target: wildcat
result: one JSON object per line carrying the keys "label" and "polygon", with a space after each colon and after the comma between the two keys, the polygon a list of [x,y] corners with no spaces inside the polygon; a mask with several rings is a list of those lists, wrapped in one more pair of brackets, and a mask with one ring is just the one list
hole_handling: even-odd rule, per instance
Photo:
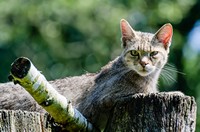
{"label": "wildcat", "polygon": [[[72,101],[72,103],[89,121],[102,130],[105,128],[110,112],[115,103],[122,98],[131,95],[138,93],[147,93],[158,92],[157,86],[157,82],[161,71],[164,66],[167,62],[173,31],[171,24],[166,24],[161,27],[155,34],[136,31],[132,29],[132,28],[126,20],[122,19],[120,23],[122,37],[122,41],[123,51],[121,55],[103,67],[99,73],[90,74],[90,73],[81,76],[69,77],[62,79],[51,81],[51,83],[56,89],[59,92],[63,95],[68,99]],[[0,84],[0,109],[6,109],[19,110],[17,109],[32,111],[45,112],[33,99],[23,88],[14,86],[11,82],[6,84]]]}

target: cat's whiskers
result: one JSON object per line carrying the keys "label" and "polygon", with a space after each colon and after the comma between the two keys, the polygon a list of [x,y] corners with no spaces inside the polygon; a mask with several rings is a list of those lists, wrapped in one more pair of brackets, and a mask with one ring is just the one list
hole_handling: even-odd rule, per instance
{"label": "cat's whiskers", "polygon": [[162,73],[164,77],[165,75],[166,79],[167,79],[174,82],[177,82],[176,79],[174,79],[170,72],[171,71],[169,71],[165,69],[162,70],[164,71],[160,74],[162,75]]}
{"label": "cat's whiskers", "polygon": [[176,80],[171,76],[170,71],[167,70],[163,68],[162,69],[158,67],[156,67],[157,70],[161,70],[161,72],[160,77],[166,81],[164,82],[168,82],[166,83],[170,84],[170,81],[176,82]]}
{"label": "cat's whiskers", "polygon": [[163,69],[166,69],[170,71],[175,72],[182,75],[187,75],[183,72],[178,71],[176,67],[174,65],[167,63]]}
{"label": "cat's whiskers", "polygon": [[160,73],[161,78],[165,80],[169,85],[171,81],[174,82],[176,82],[177,84],[177,82],[173,75],[174,73],[177,74],[185,75],[185,73],[178,71],[174,65],[167,63],[164,67],[163,69],[162,67],[161,75]]}
{"label": "cat's whiskers", "polygon": [[170,80],[169,82],[170,79],[166,76],[163,74],[160,75],[160,76],[164,81],[165,82],[168,84],[170,84]]}

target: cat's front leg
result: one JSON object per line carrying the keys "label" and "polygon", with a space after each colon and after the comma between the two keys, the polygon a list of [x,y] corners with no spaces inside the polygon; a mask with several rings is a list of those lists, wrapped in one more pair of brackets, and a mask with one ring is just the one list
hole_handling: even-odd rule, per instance
{"label": "cat's front leg", "polygon": [[178,96],[185,96],[185,94],[183,92],[179,91],[171,91],[169,92],[159,92],[162,94],[166,94]]}

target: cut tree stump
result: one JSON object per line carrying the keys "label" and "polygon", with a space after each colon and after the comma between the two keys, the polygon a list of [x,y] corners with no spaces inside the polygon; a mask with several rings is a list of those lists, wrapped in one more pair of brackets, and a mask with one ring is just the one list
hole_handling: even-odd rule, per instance
{"label": "cut tree stump", "polygon": [[58,132],[62,131],[62,128],[56,124],[49,114],[42,114],[35,112],[30,112],[18,110],[17,111],[9,110],[0,110],[0,132]]}
{"label": "cut tree stump", "polygon": [[152,94],[147,95],[141,94],[133,95],[132,97],[128,97],[118,102],[114,108],[113,113],[110,117],[109,121],[105,130],[107,132],[194,132],[196,123],[196,103],[193,97],[183,95],[177,92],[162,93]]}
{"label": "cut tree stump", "polygon": [[[113,110],[113,114],[110,117],[107,126],[105,130],[107,132],[194,132],[196,123],[196,103],[193,97],[183,95],[174,93],[168,94],[170,93],[158,93],[156,94],[147,94],[149,95],[142,94],[138,94],[124,98],[116,104]],[[57,125],[53,120],[48,114],[42,114],[35,112],[16,111],[4,110],[0,110],[0,131],[3,132],[60,132],[62,129],[62,127]]]}

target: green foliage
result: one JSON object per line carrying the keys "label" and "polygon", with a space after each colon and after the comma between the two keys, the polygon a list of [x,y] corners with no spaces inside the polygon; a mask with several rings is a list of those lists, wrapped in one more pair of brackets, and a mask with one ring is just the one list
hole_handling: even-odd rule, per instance
{"label": "green foliage", "polygon": [[[196,12],[190,12],[190,9],[197,5],[198,1],[194,0],[159,0],[161,1],[153,0],[152,1],[146,0],[136,0],[132,1],[128,0],[112,0],[108,1],[104,0],[95,0],[97,1],[87,0],[82,1],[80,0],[72,1],[74,0],[55,0],[57,1],[50,0],[46,1],[42,0],[9,0],[5,1],[0,1],[0,57],[1,61],[0,66],[0,82],[6,82],[10,69],[10,65],[15,58],[22,56],[30,58],[34,65],[41,70],[47,79],[50,80],[67,76],[79,75],[88,72],[96,72],[110,60],[121,54],[119,21],[123,18],[127,19],[134,28],[134,29],[149,32],[155,32],[162,24],[170,22],[174,27],[174,36],[169,61],[171,63],[180,71],[186,74],[186,75],[179,74],[173,71],[169,73],[176,81],[163,79],[167,76],[160,80],[160,87],[164,90],[180,90],[189,95],[192,95],[196,97],[198,104],[200,104],[200,86],[199,77],[200,69],[195,67],[199,65],[199,53],[197,53],[195,57],[191,59],[183,56],[184,52],[183,47],[187,48],[187,54],[191,54],[194,52],[186,47],[187,35],[189,30],[186,33],[184,27],[177,26],[187,18],[188,24],[194,24],[188,17],[194,15],[188,13],[198,13]],[[197,125],[197,130],[200,130],[200,124]],[[197,16],[195,19],[199,19]],[[200,116],[200,111],[198,113]]]}

